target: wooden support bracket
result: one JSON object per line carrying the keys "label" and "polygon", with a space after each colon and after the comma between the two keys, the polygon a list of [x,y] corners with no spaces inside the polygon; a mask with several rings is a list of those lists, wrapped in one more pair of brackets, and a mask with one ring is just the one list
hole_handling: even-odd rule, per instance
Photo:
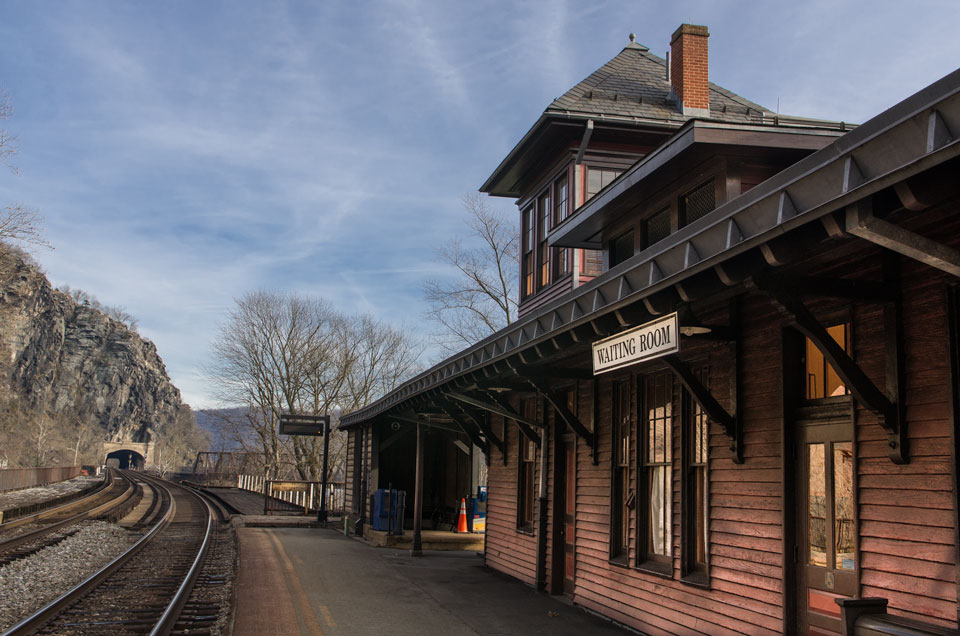
{"label": "wooden support bracket", "polygon": [[490,392],[485,392],[486,400],[456,392],[447,392],[446,396],[487,411],[498,414],[508,419],[514,420],[522,433],[539,447],[540,443],[540,437],[532,428],[543,428],[543,423],[528,419],[517,413],[505,400]]}
{"label": "wooden support bracket", "polygon": [[[790,320],[792,324],[818,348],[854,396],[856,400],[877,415],[878,421],[889,437],[891,459],[896,463],[907,463],[903,441],[904,437],[898,395],[892,399],[877,387],[861,368],[833,338],[802,302],[792,295],[790,291],[768,280],[757,280],[757,286],[768,295],[781,312]],[[899,323],[899,310],[885,311],[885,320],[888,331],[888,382],[898,382],[901,375],[897,368],[903,361],[890,363],[891,348],[895,360],[902,356],[900,344],[890,345],[890,338],[897,342],[896,332],[902,329],[892,323]]]}
{"label": "wooden support bracket", "polygon": [[960,252],[948,246],[910,231],[873,215],[872,202],[869,198],[849,206],[846,213],[846,228],[847,232],[888,249],[899,253],[960,278]]}
{"label": "wooden support bracket", "polygon": [[569,410],[563,398],[563,396],[551,390],[541,382],[532,379],[528,379],[530,386],[541,393],[545,399],[554,409],[557,415],[562,420],[580,437],[585,440],[590,447],[595,459],[596,452],[595,434],[586,427],[579,419],[576,415]]}
{"label": "wooden support bracket", "polygon": [[661,358],[670,367],[687,390],[707,415],[710,420],[720,425],[731,441],[730,449],[735,463],[743,463],[742,454],[742,429],[738,424],[737,418],[729,414],[719,403],[711,393],[695,375],[687,363],[683,361],[675,353]]}

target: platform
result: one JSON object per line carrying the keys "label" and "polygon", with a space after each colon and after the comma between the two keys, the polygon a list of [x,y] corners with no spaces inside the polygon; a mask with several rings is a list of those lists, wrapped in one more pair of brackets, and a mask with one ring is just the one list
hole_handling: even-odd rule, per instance
{"label": "platform", "polygon": [[[484,548],[485,534],[459,533],[446,531],[424,530],[421,534],[422,550],[452,551],[465,551],[482,552]],[[391,535],[384,531],[374,531],[367,526],[364,530],[364,538],[374,546],[408,550],[412,549],[413,530],[406,530],[402,536]]]}
{"label": "platform", "polygon": [[471,551],[426,551],[422,557],[412,557],[408,551],[388,548],[374,550],[361,541],[330,529],[245,527],[237,530],[240,560],[234,589],[236,608],[233,636],[258,636],[265,634],[289,636],[377,636],[436,635],[452,636],[514,634],[529,636],[622,636],[632,633],[544,594],[537,594],[531,587],[484,567],[482,557]]}

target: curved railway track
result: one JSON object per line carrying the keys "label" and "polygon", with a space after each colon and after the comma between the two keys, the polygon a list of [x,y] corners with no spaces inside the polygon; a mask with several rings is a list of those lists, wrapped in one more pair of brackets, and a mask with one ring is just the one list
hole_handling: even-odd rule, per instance
{"label": "curved railway track", "polygon": [[[109,518],[116,519],[131,509],[137,503],[139,490],[133,478],[127,475],[116,476],[113,470],[105,476],[103,487],[86,496],[59,506],[21,517],[0,526],[0,566],[30,555],[59,542],[72,534],[70,527],[93,518]],[[28,525],[37,527],[30,530],[24,529]]]}
{"label": "curved railway track", "polygon": [[150,483],[158,494],[153,499],[158,503],[156,521],[131,548],[74,588],[10,629],[4,636],[21,636],[29,634],[56,634],[62,636],[85,634],[142,634],[161,635],[182,632],[200,634],[212,624],[220,605],[190,598],[197,580],[203,576],[204,557],[215,538],[216,514],[206,501],[188,489],[136,472],[138,478]]}

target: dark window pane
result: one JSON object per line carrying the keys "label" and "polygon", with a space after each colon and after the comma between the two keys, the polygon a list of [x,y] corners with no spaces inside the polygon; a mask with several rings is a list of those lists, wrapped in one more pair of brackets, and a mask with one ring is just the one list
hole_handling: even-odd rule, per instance
{"label": "dark window pane", "polygon": [[623,262],[633,256],[634,250],[634,232],[630,231],[614,240],[611,246],[610,266],[613,267]]}
{"label": "dark window pane", "polygon": [[645,223],[646,230],[645,235],[645,242],[644,246],[648,247],[668,237],[671,232],[670,209],[665,209],[660,212],[650,217]]}
{"label": "dark window pane", "polygon": [[702,217],[711,211],[716,207],[715,202],[715,192],[713,179],[680,198],[681,200],[682,225],[689,224]]}

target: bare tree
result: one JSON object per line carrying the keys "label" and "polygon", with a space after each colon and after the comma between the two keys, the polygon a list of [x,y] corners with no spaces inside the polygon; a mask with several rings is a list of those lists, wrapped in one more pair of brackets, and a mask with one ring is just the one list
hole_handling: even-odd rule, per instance
{"label": "bare tree", "polygon": [[209,435],[196,425],[196,420],[191,408],[187,405],[181,405],[176,417],[171,421],[165,423],[163,427],[153,431],[151,439],[154,445],[154,464],[162,478],[169,472],[179,470],[191,463],[197,452],[206,448],[209,443]]}
{"label": "bare tree", "polygon": [[[265,459],[264,471],[269,478],[279,476],[288,465],[302,478],[316,480],[321,477],[322,439],[307,437],[280,438],[276,430],[282,413],[329,414],[337,405],[348,411],[378,397],[416,370],[419,351],[403,331],[393,329],[366,317],[353,318],[342,315],[321,300],[258,290],[240,299],[216,338],[208,373],[218,389],[220,399],[226,403],[244,406],[240,418],[227,416],[234,428],[234,437],[244,450],[262,452]],[[341,470],[338,463],[344,444],[338,432],[331,436],[331,473]]]}
{"label": "bare tree", "polygon": [[[37,210],[18,204],[11,204],[0,209],[0,242],[25,244],[51,247],[42,237],[43,231],[42,218]],[[0,161],[16,174],[18,169],[10,163],[10,158],[17,152],[16,139],[5,128],[0,128]],[[0,122],[12,116],[13,111],[8,95],[0,89]]]}
{"label": "bare tree", "polygon": [[424,296],[431,309],[424,316],[438,325],[437,344],[446,351],[453,352],[478,341],[511,323],[516,318],[519,238],[512,216],[503,211],[492,209],[480,194],[471,194],[462,198],[466,214],[465,222],[469,230],[466,239],[457,239],[437,250],[436,255],[440,262],[453,268],[455,276],[448,280],[427,280],[423,285]]}
{"label": "bare tree", "polygon": [[69,296],[78,305],[88,306],[125,325],[132,331],[136,331],[138,326],[138,320],[122,306],[113,306],[102,303],[96,296],[79,288],[74,288],[66,284],[58,286],[57,290]]}

